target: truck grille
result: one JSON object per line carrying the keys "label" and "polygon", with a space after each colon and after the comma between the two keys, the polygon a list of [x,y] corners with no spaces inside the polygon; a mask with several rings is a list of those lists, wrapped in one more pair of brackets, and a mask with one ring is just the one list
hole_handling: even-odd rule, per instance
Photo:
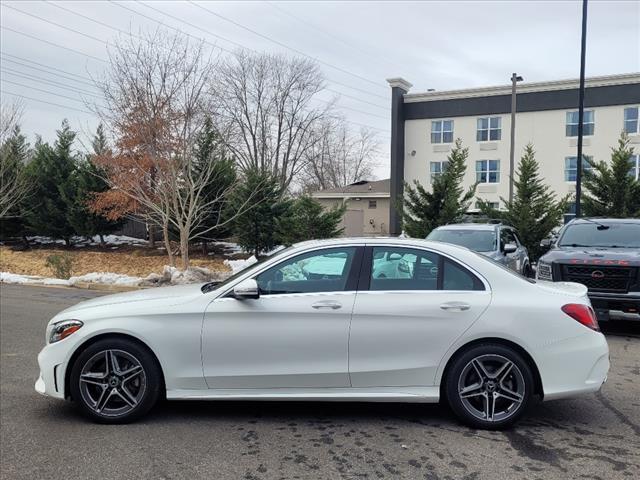
{"label": "truck grille", "polygon": [[636,275],[636,269],[632,267],[621,267],[590,265],[561,265],[562,280],[580,283],[586,286],[589,291],[616,293],[627,293]]}

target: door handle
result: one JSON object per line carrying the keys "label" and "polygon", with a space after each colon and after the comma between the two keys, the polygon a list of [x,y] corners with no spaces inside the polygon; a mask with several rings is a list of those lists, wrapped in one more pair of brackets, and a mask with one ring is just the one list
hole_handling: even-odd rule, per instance
{"label": "door handle", "polygon": [[342,304],[338,302],[329,300],[325,300],[323,301],[319,301],[311,305],[313,309],[332,309],[334,310],[342,308]]}
{"label": "door handle", "polygon": [[444,310],[451,311],[465,311],[470,309],[472,307],[468,304],[463,302],[448,302],[440,305],[440,308]]}

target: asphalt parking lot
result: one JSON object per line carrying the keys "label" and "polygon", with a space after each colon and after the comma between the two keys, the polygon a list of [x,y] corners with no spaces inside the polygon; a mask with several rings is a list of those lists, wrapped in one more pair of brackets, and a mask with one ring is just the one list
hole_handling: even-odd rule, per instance
{"label": "asphalt parking lot", "polygon": [[152,478],[157,479],[373,479],[396,478],[419,479],[566,479],[570,478],[613,479],[640,478],[640,336],[628,324],[609,335],[612,365],[609,380],[599,394],[535,405],[515,429],[502,432],[473,431],[457,423],[447,409],[436,405],[304,403],[165,402],[139,423],[122,426],[102,426],[86,422],[70,404],[37,395],[32,387],[38,372],[36,357],[44,342],[44,328],[49,318],[65,307],[99,294],[82,290],[4,285],[0,286],[0,376],[1,478],[5,479],[98,479]]}

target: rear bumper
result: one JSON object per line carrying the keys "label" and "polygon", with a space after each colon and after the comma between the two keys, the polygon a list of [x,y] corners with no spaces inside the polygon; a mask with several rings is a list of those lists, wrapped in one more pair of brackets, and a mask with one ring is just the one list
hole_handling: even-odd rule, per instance
{"label": "rear bumper", "polygon": [[582,335],[557,342],[545,346],[538,351],[539,357],[538,364],[542,381],[545,401],[573,396],[577,394],[594,392],[598,391],[606,380],[610,366],[608,345],[604,336],[599,333],[589,331]]}
{"label": "rear bumper", "polygon": [[593,307],[596,312],[599,321],[608,321],[613,319],[636,320],[640,321],[640,296],[634,295],[615,295],[593,292],[589,292],[588,295]]}

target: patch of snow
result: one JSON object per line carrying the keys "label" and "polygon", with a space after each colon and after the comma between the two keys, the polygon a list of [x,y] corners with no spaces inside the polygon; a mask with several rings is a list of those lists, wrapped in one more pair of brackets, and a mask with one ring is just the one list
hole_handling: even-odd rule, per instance
{"label": "patch of snow", "polygon": [[224,264],[231,268],[233,274],[234,274],[254,264],[258,261],[255,256],[252,256],[243,260],[224,260]]}
{"label": "patch of snow", "polygon": [[[104,238],[105,244],[110,245],[147,245],[147,240],[136,238],[123,235],[105,235]],[[70,241],[77,249],[88,245],[91,246],[96,246],[100,245],[100,236],[94,236],[89,239],[78,236],[73,236]],[[55,244],[64,245],[64,240],[56,239],[44,236],[34,236],[28,238],[30,242],[43,245],[50,244]]]}
{"label": "patch of snow", "polygon": [[140,277],[134,277],[126,275],[106,272],[94,272],[83,275],[72,277],[67,281],[69,285],[74,285],[78,283],[90,283],[125,286],[139,286],[143,279]]}

